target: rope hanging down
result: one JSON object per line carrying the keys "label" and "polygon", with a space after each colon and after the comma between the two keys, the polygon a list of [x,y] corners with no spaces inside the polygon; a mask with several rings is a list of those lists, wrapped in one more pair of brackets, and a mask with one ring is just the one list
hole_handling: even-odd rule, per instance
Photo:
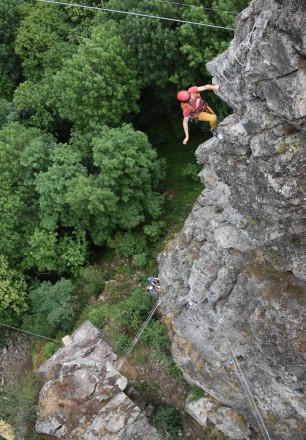
{"label": "rope hanging down", "polygon": [[145,321],[130,345],[127,350],[120,362],[117,369],[120,371],[125,362],[140,338],[145,329],[149,323],[159,305],[161,304],[162,300],[158,300]]}
{"label": "rope hanging down", "polygon": [[[236,358],[233,347],[229,340],[225,334],[225,338],[229,347],[233,361],[237,371],[239,379],[246,394],[252,411],[261,432],[264,440],[272,440],[268,432],[262,417],[257,406],[249,385],[247,380]],[[212,316],[211,318],[217,323],[216,328],[222,333],[219,317],[217,315],[216,317]]]}
{"label": "rope hanging down", "polygon": [[189,21],[164,17],[138,13],[134,12],[125,11],[106,8],[96,7],[79,4],[61,2],[52,0],[36,0],[44,3],[57,4],[72,7],[78,7],[87,9],[98,10],[109,12],[119,13],[129,15],[133,15],[143,17],[156,19],[169,21],[196,25],[215,28],[229,30],[234,30],[234,28],[230,28],[221,26],[207,24]]}
{"label": "rope hanging down", "polygon": [[240,379],[240,381],[244,389],[247,396],[253,413],[255,417],[264,439],[265,440],[271,440],[271,438],[268,432],[262,417],[259,411],[247,381],[245,376],[238,362],[234,353],[234,351],[230,342],[226,336],[226,338],[227,342],[230,348],[231,354]]}

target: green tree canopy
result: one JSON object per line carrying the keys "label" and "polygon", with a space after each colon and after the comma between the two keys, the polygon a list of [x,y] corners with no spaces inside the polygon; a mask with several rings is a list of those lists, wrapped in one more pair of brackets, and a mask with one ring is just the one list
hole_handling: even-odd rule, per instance
{"label": "green tree canopy", "polygon": [[0,254],[0,318],[2,322],[12,323],[24,313],[27,309],[27,298],[26,291],[27,287],[25,279],[23,275],[17,271],[9,267],[8,261],[6,257]]}
{"label": "green tree canopy", "polygon": [[56,109],[56,98],[54,88],[54,75],[61,67],[64,61],[70,58],[76,50],[76,46],[60,41],[52,45],[43,55],[42,61],[43,65],[43,71],[39,78],[32,77],[19,84],[15,91],[13,100],[16,108],[22,116],[25,123],[46,130],[54,129],[61,120]]}
{"label": "green tree canopy", "polygon": [[10,263],[20,261],[26,249],[26,244],[28,237],[37,224],[38,220],[37,211],[38,198],[35,189],[34,184],[35,174],[38,168],[42,169],[48,162],[48,151],[54,147],[54,140],[51,135],[45,134],[34,128],[28,129],[23,127],[20,123],[16,122],[8,125],[0,131],[0,201],[1,205],[0,216],[0,252],[9,258]]}
{"label": "green tree canopy", "polygon": [[67,22],[67,16],[64,10],[55,5],[39,3],[32,4],[26,3],[20,9],[23,16],[17,32],[15,43],[15,50],[22,60],[23,71],[26,78],[33,80],[41,77],[43,73],[44,61],[45,54],[51,47],[67,38],[70,28]]}
{"label": "green tree canopy", "polygon": [[17,80],[20,74],[20,67],[18,58],[14,51],[14,42],[15,36],[19,23],[19,17],[17,13],[17,8],[21,1],[22,0],[0,0],[0,98],[11,99],[12,94],[16,85]]}
{"label": "green tree canopy", "polygon": [[[124,41],[132,50],[137,61],[136,67],[141,79],[142,87],[146,87],[150,86],[160,90],[160,88],[166,86],[169,81],[169,77],[175,72],[175,61],[179,55],[179,50],[177,38],[174,30],[163,21],[127,15],[124,19],[117,17],[119,22],[118,31]],[[161,14],[169,14],[169,5],[153,2],[150,0],[140,1],[139,10],[145,13],[150,13],[154,15]],[[128,10],[139,9],[134,7],[135,2],[115,1],[115,7],[122,10],[130,9]],[[101,19],[100,14],[95,20]],[[105,20],[105,14],[101,17]],[[177,9],[172,6],[170,9]]]}
{"label": "green tree canopy", "polygon": [[96,172],[87,177],[83,175],[76,177],[67,194],[67,200],[72,211],[76,213],[79,218],[87,219],[87,228],[95,244],[103,244],[112,232],[117,228],[128,230],[132,229],[144,221],[146,215],[156,218],[161,214],[161,197],[157,192],[158,183],[162,176],[161,163],[157,158],[157,154],[151,147],[145,134],[135,130],[129,125],[124,125],[120,128],[110,128],[106,126],[102,127],[99,135],[92,139],[93,159]]}
{"label": "green tree canopy", "polygon": [[67,205],[66,196],[68,189],[79,175],[86,176],[87,172],[86,168],[81,164],[81,157],[79,152],[66,144],[58,144],[52,151],[50,155],[51,164],[46,171],[42,171],[37,175],[35,183],[36,189],[40,196],[39,198],[41,226],[46,229],[52,231],[56,230],[59,224],[69,227],[78,224],[78,220],[75,217],[69,210],[69,206]]}
{"label": "green tree canopy", "polygon": [[78,128],[85,128],[92,120],[111,125],[119,125],[125,114],[130,112],[137,111],[137,101],[139,97],[139,81],[135,75],[136,70],[131,51],[124,43],[117,32],[116,22],[110,21],[106,25],[102,24],[94,27],[91,37],[83,42],[75,55],[65,63],[62,69],[55,76],[55,86],[58,110],[61,117],[70,121]]}
{"label": "green tree canopy", "polygon": [[59,274],[68,273],[74,275],[78,272],[79,268],[85,264],[88,256],[88,245],[85,232],[84,230],[75,230],[60,234],[54,231],[49,231],[37,228],[28,240],[28,246],[27,253],[23,262],[23,269],[34,269],[40,272],[53,272]]}
{"label": "green tree canopy", "polygon": [[74,318],[76,310],[76,306],[73,295],[74,290],[74,286],[70,280],[62,278],[61,280],[54,284],[50,282],[42,282],[40,286],[30,292],[29,296],[31,308],[31,313],[24,320],[24,328],[45,336],[52,336],[57,329],[65,330],[69,330]]}

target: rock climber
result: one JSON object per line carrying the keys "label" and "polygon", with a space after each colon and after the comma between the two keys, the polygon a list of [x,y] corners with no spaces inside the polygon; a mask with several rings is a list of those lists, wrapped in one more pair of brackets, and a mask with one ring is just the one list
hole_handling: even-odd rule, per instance
{"label": "rock climber", "polygon": [[146,290],[147,291],[153,294],[159,294],[160,288],[159,279],[155,277],[148,277],[147,280],[149,283],[149,285],[147,285]]}
{"label": "rock climber", "polygon": [[187,90],[182,90],[177,93],[177,98],[181,103],[181,107],[183,111],[183,127],[185,135],[185,139],[183,140],[183,144],[187,144],[189,137],[189,126],[188,128],[189,119],[201,121],[206,121],[210,123],[211,130],[214,135],[214,131],[218,125],[218,120],[217,116],[214,112],[202,98],[199,92],[207,90],[219,90],[221,85],[214,85],[208,84],[200,87],[195,86],[191,87]]}

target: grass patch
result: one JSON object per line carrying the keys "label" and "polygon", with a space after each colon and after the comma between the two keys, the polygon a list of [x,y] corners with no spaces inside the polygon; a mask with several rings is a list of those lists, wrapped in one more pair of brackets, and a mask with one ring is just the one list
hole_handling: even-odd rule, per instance
{"label": "grass patch", "polygon": [[205,391],[201,388],[196,385],[192,385],[190,389],[190,392],[188,397],[188,401],[191,402],[196,401],[204,397],[205,397]]}

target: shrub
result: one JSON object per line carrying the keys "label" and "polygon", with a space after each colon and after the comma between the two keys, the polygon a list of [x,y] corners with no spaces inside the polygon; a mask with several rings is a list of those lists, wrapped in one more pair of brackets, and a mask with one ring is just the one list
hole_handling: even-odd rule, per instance
{"label": "shrub", "polygon": [[28,437],[29,433],[30,425],[36,419],[38,391],[38,377],[32,372],[28,373],[23,380],[17,379],[17,373],[11,373],[12,375],[10,382],[3,385],[0,389],[0,418],[12,425],[18,439],[35,438],[33,437]]}
{"label": "shrub", "polygon": [[52,336],[58,330],[67,330],[73,325],[76,307],[72,294],[74,290],[74,287],[70,280],[69,280],[63,278],[54,285],[50,282],[44,282],[37,288],[31,291],[29,295],[32,313],[25,317],[23,327],[26,329],[45,336]]}
{"label": "shrub", "polygon": [[77,290],[81,308],[86,306],[91,297],[99,294],[103,290],[105,286],[106,276],[104,271],[98,266],[94,265],[95,266],[89,266],[80,269],[80,274],[78,282]]}
{"label": "shrub", "polygon": [[51,357],[59,348],[59,344],[55,342],[46,342],[44,346],[45,355],[47,359]]}
{"label": "shrub", "polygon": [[174,379],[175,379],[183,381],[184,379],[183,373],[175,363],[172,357],[170,357],[168,361],[168,365],[166,368],[166,372],[168,376]]}
{"label": "shrub", "polygon": [[182,175],[186,177],[190,177],[192,180],[197,181],[199,180],[198,173],[201,171],[202,167],[201,165],[194,163],[188,163],[182,170]]}
{"label": "shrub", "polygon": [[165,327],[160,321],[152,320],[151,321],[145,330],[142,336],[142,340],[147,343],[155,350],[159,353],[163,352],[166,348],[168,348],[170,343],[169,339],[165,336]]}
{"label": "shrub", "polygon": [[115,252],[118,257],[123,258],[130,257],[136,255],[142,254],[146,249],[146,242],[144,234],[129,233],[131,232],[125,233],[117,232],[114,238],[107,241],[107,245],[111,248],[115,249]]}
{"label": "shrub", "polygon": [[134,254],[132,262],[134,266],[141,268],[145,266],[147,262],[147,255],[146,253],[143,253],[135,255]]}
{"label": "shrub", "polygon": [[116,349],[120,354],[124,354],[127,350],[131,342],[130,338],[124,334],[119,334],[116,339],[115,344]]}
{"label": "shrub", "polygon": [[151,417],[150,421],[162,437],[167,439],[176,440],[180,438],[181,434],[181,425],[180,414],[178,410],[172,405],[168,405],[157,410],[155,414]]}
{"label": "shrub", "polygon": [[109,306],[103,305],[101,306],[96,308],[92,310],[89,314],[89,320],[96,326],[101,329],[107,324],[109,317],[111,314],[111,307]]}
{"label": "shrub", "polygon": [[135,289],[131,294],[126,300],[121,301],[114,306],[112,310],[112,319],[115,324],[116,328],[125,333],[129,334],[129,333],[133,334],[140,329],[141,326],[147,317],[152,307],[152,298],[145,294],[145,292],[141,289]]}
{"label": "shrub", "polygon": [[145,225],[143,229],[145,234],[150,240],[154,242],[159,240],[159,239],[165,230],[166,224],[164,221],[154,221],[149,225]]}

